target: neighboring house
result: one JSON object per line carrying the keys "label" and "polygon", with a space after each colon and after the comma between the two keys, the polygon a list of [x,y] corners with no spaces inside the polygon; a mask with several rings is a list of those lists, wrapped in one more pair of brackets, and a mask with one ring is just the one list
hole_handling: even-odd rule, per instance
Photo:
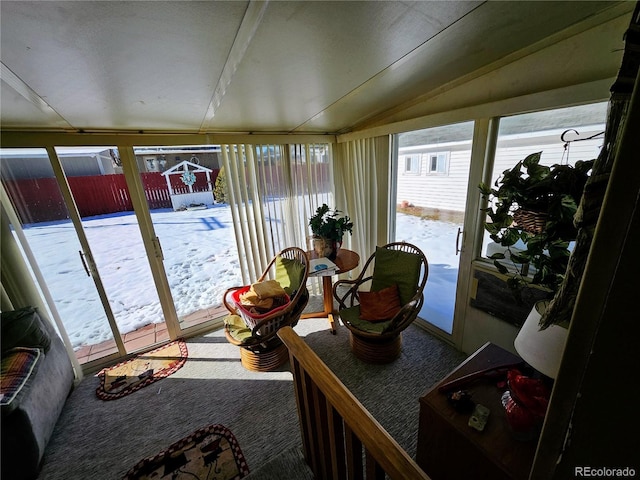
{"label": "neighboring house", "polygon": [[192,147],[178,146],[172,147],[168,146],[160,147],[137,147],[135,150],[138,167],[141,171],[154,172],[162,172],[184,161],[189,161],[198,165],[209,168],[213,170],[219,170],[221,165],[220,156],[220,146],[217,145]]}
{"label": "neighboring house", "polygon": [[[117,165],[114,163],[111,150],[100,147],[84,147],[81,154],[76,149],[62,148],[56,150],[66,175],[70,177],[96,175],[106,175],[116,173]],[[3,178],[14,180],[45,178],[51,178],[55,176],[45,149],[3,149],[2,154],[3,158],[2,163]]]}
{"label": "neighboring house", "polygon": [[[466,140],[398,147],[398,187],[397,194],[398,204],[405,201],[412,205],[430,210],[438,210],[464,212],[465,207],[471,158],[471,140]],[[541,162],[546,165],[592,159],[598,157],[604,138],[597,134],[604,131],[604,124],[581,126],[570,125],[560,129],[508,134],[499,136],[493,170],[492,185],[502,172],[513,167],[528,155],[539,151],[543,152]],[[566,135],[567,139],[592,137],[596,134],[596,138],[571,143],[568,150],[560,139],[561,134],[569,129],[574,129],[580,132],[579,138],[571,132]]]}
{"label": "neighboring house", "polygon": [[397,198],[399,203],[406,202],[413,206],[436,210],[456,211],[460,212],[464,211],[471,155],[471,142],[467,141],[430,145],[423,145],[412,147],[400,147],[398,158],[398,189]]}
{"label": "neighboring house", "polygon": [[[121,173],[120,160],[116,149],[100,147],[65,148],[65,147],[55,149],[67,177],[98,175],[107,175]],[[194,149],[184,148],[141,148],[136,150],[136,158],[139,170],[143,172],[162,172],[184,160],[188,160],[201,166],[216,170],[220,169],[219,146],[211,146]],[[2,155],[3,171],[7,178],[14,180],[45,178],[54,178],[54,174],[47,155],[45,149],[2,149]]]}

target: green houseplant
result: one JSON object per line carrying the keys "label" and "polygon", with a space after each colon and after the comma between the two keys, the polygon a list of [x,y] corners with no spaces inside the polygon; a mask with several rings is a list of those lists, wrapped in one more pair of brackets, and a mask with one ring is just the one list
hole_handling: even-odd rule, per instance
{"label": "green houseplant", "polygon": [[[544,166],[539,164],[542,151],[529,155],[512,168],[505,171],[492,188],[482,182],[479,186],[482,196],[488,200],[488,206],[481,209],[490,219],[483,224],[492,240],[506,249],[509,259],[515,268],[515,273],[507,268],[503,262],[508,256],[504,253],[495,253],[490,256],[499,272],[509,276],[507,282],[518,301],[521,289],[530,283],[540,285],[554,292],[559,288],[565,273],[570,254],[569,245],[576,238],[577,230],[573,222],[583,190],[593,164],[594,160],[576,162],[575,166],[563,165]],[[536,269],[530,281],[525,280],[529,264]],[[524,248],[516,247],[519,241]]]}
{"label": "green houseplant", "polygon": [[347,215],[341,216],[341,212],[336,209],[330,209],[327,204],[322,204],[308,222],[313,235],[314,249],[319,256],[325,256],[332,260],[335,259],[345,233],[352,234],[353,223]]}

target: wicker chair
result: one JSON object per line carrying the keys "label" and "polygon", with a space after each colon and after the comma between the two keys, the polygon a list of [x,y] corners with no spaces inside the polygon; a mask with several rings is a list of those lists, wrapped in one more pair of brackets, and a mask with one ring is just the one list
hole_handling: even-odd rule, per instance
{"label": "wicker chair", "polygon": [[278,368],[288,360],[288,351],[277,335],[277,331],[284,326],[295,326],[308,302],[309,294],[306,286],[309,270],[309,261],[303,249],[292,247],[283,250],[274,257],[258,280],[258,282],[276,278],[290,298],[290,302],[263,315],[252,316],[237,306],[236,297],[248,286],[234,287],[227,290],[223,297],[223,304],[230,313],[225,319],[225,336],[230,343],[240,347],[242,365],[249,370],[258,371],[268,371]]}
{"label": "wicker chair", "polygon": [[[354,280],[340,280],[334,284],[333,295],[338,302],[340,318],[350,332],[350,345],[355,356],[368,363],[388,363],[396,359],[400,354],[402,342],[401,332],[415,320],[424,302],[423,292],[428,276],[428,262],[423,252],[416,246],[403,242],[394,242],[381,247],[377,247],[375,253],[371,255],[365,264],[360,275]],[[376,297],[377,305],[363,304],[363,300],[371,298],[371,294],[362,294],[367,291],[379,293],[381,297]],[[381,317],[363,319],[362,307],[367,307],[367,314],[372,311],[380,313]],[[388,296],[381,292],[392,292],[395,299],[391,302],[387,301]],[[373,263],[373,274],[365,276],[369,265]],[[395,309],[387,308],[390,303],[398,305]]]}

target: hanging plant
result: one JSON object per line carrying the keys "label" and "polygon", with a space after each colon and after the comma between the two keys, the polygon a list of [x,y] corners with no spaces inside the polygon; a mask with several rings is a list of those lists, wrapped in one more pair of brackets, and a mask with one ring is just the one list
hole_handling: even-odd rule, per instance
{"label": "hanging plant", "polygon": [[[574,219],[583,189],[595,160],[576,162],[575,166],[563,165],[544,166],[539,164],[542,151],[529,155],[510,169],[505,171],[492,188],[483,183],[478,185],[483,197],[488,200],[489,206],[480,210],[486,213],[490,220],[483,224],[494,242],[506,248],[510,261],[514,264],[515,274],[502,263],[508,256],[504,253],[496,253],[490,256],[499,272],[509,276],[507,283],[519,301],[521,288],[531,283],[543,286],[554,292],[559,288],[565,273],[570,254],[569,243],[575,240],[577,234]],[[530,282],[526,280],[521,268],[526,265],[532,265],[536,270]],[[524,245],[524,251],[514,247],[520,240]]]}

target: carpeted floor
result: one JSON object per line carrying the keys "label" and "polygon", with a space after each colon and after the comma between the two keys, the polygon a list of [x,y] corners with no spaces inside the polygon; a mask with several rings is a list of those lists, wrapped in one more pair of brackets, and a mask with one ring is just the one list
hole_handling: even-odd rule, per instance
{"label": "carpeted floor", "polygon": [[[120,478],[142,458],[153,455],[197,429],[213,423],[224,424],[234,433],[252,471],[274,458],[278,453],[301,445],[292,381],[288,363],[278,371],[263,373],[249,372],[240,365],[239,349],[227,343],[221,330],[188,340],[189,357],[183,368],[169,377],[116,401],[104,402],[95,397],[98,378],[91,376],[85,378],[68,399],[48,447],[39,480],[74,479],[112,480]],[[411,456],[415,457],[419,408],[418,399],[432,385],[462,361],[464,355],[414,325],[405,330],[402,357],[392,364],[381,366],[367,365],[354,358],[349,351],[348,330],[339,325],[337,335],[330,335],[326,318],[301,320],[295,329]]]}

